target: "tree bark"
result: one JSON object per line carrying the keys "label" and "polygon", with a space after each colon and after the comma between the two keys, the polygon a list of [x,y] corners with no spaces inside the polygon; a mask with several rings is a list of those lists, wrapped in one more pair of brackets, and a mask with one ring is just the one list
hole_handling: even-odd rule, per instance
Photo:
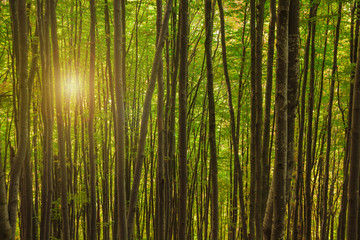
{"label": "tree bark", "polygon": [[125,119],[124,100],[125,96],[124,92],[122,68],[122,54],[125,54],[122,50],[122,39],[121,4],[121,0],[114,0],[113,5],[114,3],[114,78],[115,84],[116,106],[116,122],[114,123],[116,131],[116,171],[116,191],[115,199],[117,211],[117,218],[115,222],[117,222],[116,231],[116,235],[121,239],[128,240],[128,222],[126,219],[126,201],[125,178]]}
{"label": "tree bark", "polygon": [[[305,239],[310,240],[311,238],[312,207],[311,194],[311,177],[313,164],[312,151],[312,144],[316,144],[313,141],[313,116],[314,102],[315,80],[315,54],[316,50],[315,47],[316,19],[310,19],[311,27],[311,53],[310,76],[308,102],[308,120],[307,124],[308,126],[307,133],[306,154],[305,193]],[[310,14],[312,14],[312,18],[316,17],[318,5],[312,2],[312,6],[310,9]]]}
{"label": "tree bark", "polygon": [[209,124],[209,133],[210,155],[210,164],[211,186],[211,240],[217,240],[219,237],[219,221],[218,198],[218,176],[217,161],[216,138],[216,127],[215,110],[214,95],[213,78],[212,49],[213,22],[212,14],[213,12],[212,0],[205,0],[205,29],[206,27],[205,51],[207,74],[207,92],[208,102]]}
{"label": "tree bark", "polygon": [[60,69],[59,52],[57,33],[56,5],[55,0],[54,0],[49,0],[50,15],[51,33],[53,56],[54,71],[55,87],[55,97],[56,117],[57,123],[58,145],[58,151],[60,163],[61,179],[61,200],[62,222],[62,236],[64,240],[70,239],[69,215],[68,211],[67,192],[67,171],[65,155],[64,123],[63,116],[63,109],[62,82]]}
{"label": "tree bark", "polygon": [[[164,110],[164,92],[163,69],[163,61],[161,57],[160,61],[157,79],[158,87],[157,121],[158,131],[158,139],[157,152],[158,160],[157,165],[156,188],[156,212],[155,239],[161,240],[165,240],[165,190],[164,167]],[[157,31],[157,39],[159,36],[161,27],[162,15],[162,0],[157,0],[157,19],[156,23]]]}
{"label": "tree bark", "polygon": [[[18,67],[17,71],[19,91],[18,104],[18,116],[19,116],[17,125],[18,135],[18,149],[11,165],[8,208],[9,220],[12,231],[12,235],[5,234],[15,239],[17,217],[18,197],[20,176],[22,167],[25,161],[29,138],[29,126],[30,90],[30,85],[28,77],[28,39],[26,5],[26,1],[20,0],[15,3],[16,11],[16,16],[13,18],[17,20],[17,25],[14,31],[17,44],[14,44],[15,50],[13,51],[18,52]],[[6,218],[6,214],[4,214],[5,220],[5,229],[7,229]],[[6,204],[2,206],[6,209]]]}
{"label": "tree bark", "polygon": [[256,235],[255,230],[255,213],[256,191],[256,156],[256,104],[256,83],[255,85],[256,79],[256,5],[255,7],[256,1],[252,0],[250,2],[250,10],[251,14],[250,21],[250,31],[251,53],[251,127],[250,158],[250,165],[251,169],[250,184],[250,201],[249,205],[250,209],[249,224],[250,231],[249,236],[250,239],[255,239]]}
{"label": "tree bark", "polygon": [[263,174],[264,198],[267,199],[266,204],[263,208],[264,212],[263,221],[263,239],[270,239],[271,235],[272,222],[273,210],[273,182],[269,188],[269,177],[270,167],[269,161],[270,127],[270,119],[271,97],[273,81],[273,63],[274,49],[275,35],[276,13],[276,0],[270,0],[270,16],[269,31],[268,44],[267,67],[267,79],[266,84],[265,107],[265,112],[264,121],[262,150]]}
{"label": "tree bark", "polygon": [[264,209],[263,210],[263,205],[265,205],[263,201],[263,190],[264,186],[263,181],[263,169],[264,165],[267,165],[267,159],[262,159],[262,153],[263,149],[262,142],[263,114],[262,79],[262,62],[263,40],[264,11],[265,0],[259,0],[256,8],[257,12],[256,17],[256,26],[255,49],[255,92],[253,93],[255,96],[255,126],[255,134],[254,138],[255,148],[255,185],[256,190],[255,197],[255,219],[256,239],[262,239],[262,221]]}
{"label": "tree bark", "polygon": [[[354,82],[353,103],[352,114],[351,137],[350,162],[350,167],[348,193],[348,205],[347,228],[347,239],[358,239],[358,225],[359,195],[359,182],[360,150],[359,146],[360,142],[360,131],[358,122],[360,121],[360,58],[357,57],[356,70]],[[360,56],[360,49],[358,46],[357,55]],[[360,46],[360,39],[357,45]]]}
{"label": "tree bark", "polygon": [[179,226],[178,224],[179,232],[179,240],[185,240],[187,235],[187,218],[186,220],[187,214],[187,93],[188,71],[187,60],[188,62],[188,0],[180,0],[179,17],[179,56],[180,60],[179,71],[179,135],[178,139],[179,143]]}
{"label": "tree bark", "polygon": [[[108,141],[107,133],[111,133],[107,123],[105,123],[105,130],[104,163],[103,168],[104,172],[103,189],[103,219],[104,223],[103,230],[103,240],[110,240],[110,207],[109,194],[110,190],[109,183],[109,149],[107,141]],[[104,9],[105,21],[106,44],[106,61],[107,83],[108,87],[108,84],[112,86],[113,80],[111,63],[110,40],[110,25],[109,8],[109,4],[107,0],[105,0],[105,5]],[[111,108],[114,121],[115,119],[114,115],[116,114],[114,110],[114,104],[112,100],[111,104]],[[107,87],[106,91],[107,96],[105,101],[108,101],[109,95],[109,90]],[[113,100],[113,86],[110,90],[111,99]]]}
{"label": "tree bark", "polygon": [[[351,147],[351,141],[350,139],[351,135],[352,107],[353,95],[355,72],[356,70],[354,66],[351,73],[350,87],[349,90],[348,108],[349,110],[347,118],[346,139],[345,154],[343,163],[344,179],[342,186],[343,191],[341,199],[341,207],[339,215],[339,222],[337,240],[344,240],[346,235],[347,208],[348,198],[349,171],[349,163]],[[358,6],[355,1],[352,11],[351,18],[351,30],[350,53],[350,62],[356,66],[357,41],[358,37],[359,24],[359,20],[356,21],[356,26],[354,32],[354,25],[355,13],[356,9],[359,9],[359,5]],[[359,15],[359,10],[357,12]]]}
{"label": "tree bark", "polygon": [[275,114],[276,126],[275,149],[275,161],[273,181],[274,181],[274,197],[273,222],[271,236],[271,240],[284,239],[284,224],[286,208],[286,184],[287,158],[287,147],[288,141],[287,130],[288,124],[287,120],[288,114],[287,98],[288,90],[287,84],[288,78],[288,36],[289,14],[289,6],[290,0],[280,0],[278,6],[277,27],[277,60],[276,77]]}
{"label": "tree bark", "polygon": [[53,183],[52,179],[53,173],[53,130],[54,119],[53,114],[53,87],[51,73],[51,60],[50,47],[49,24],[49,5],[47,0],[45,3],[45,12],[43,16],[42,7],[40,7],[40,0],[37,4],[40,47],[40,52],[42,68],[42,117],[44,126],[43,149],[43,165],[41,206],[42,204],[41,213],[40,239],[44,240],[50,238],[51,221],[52,195]]}
{"label": "tree bark", "polygon": [[331,81],[330,92],[330,96],[328,108],[327,125],[327,145],[326,149],[325,168],[324,187],[322,200],[323,200],[322,206],[323,212],[321,227],[321,240],[325,240],[328,239],[327,222],[328,224],[328,213],[327,209],[328,205],[328,192],[329,176],[330,156],[332,137],[331,132],[332,134],[332,111],[333,101],[334,97],[335,83],[337,68],[337,60],[338,44],[340,32],[341,14],[342,4],[340,1],[338,8],[338,15],[335,35],[334,46],[333,65],[332,70]]}
{"label": "tree bark", "polygon": [[90,229],[90,239],[95,240],[97,236],[96,235],[97,230],[96,223],[96,165],[95,152],[94,129],[95,101],[95,93],[94,89],[95,83],[95,40],[96,42],[95,35],[96,16],[95,7],[95,0],[90,0],[91,23],[90,26],[90,52],[89,87],[89,116],[88,123],[89,145],[89,153],[90,175],[90,226],[88,226]]}

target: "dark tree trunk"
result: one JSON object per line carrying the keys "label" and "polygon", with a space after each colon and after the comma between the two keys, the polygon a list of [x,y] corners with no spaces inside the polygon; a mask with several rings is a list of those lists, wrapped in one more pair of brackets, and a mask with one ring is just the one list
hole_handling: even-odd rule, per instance
{"label": "dark tree trunk", "polygon": [[[344,179],[342,186],[343,193],[341,199],[341,207],[339,215],[339,222],[337,240],[344,240],[346,233],[347,210],[348,196],[349,172],[349,163],[351,147],[350,148],[351,143],[350,139],[351,135],[351,130],[353,94],[355,73],[355,67],[352,68],[349,92],[348,108],[349,110],[347,118],[346,139],[345,154],[343,163]],[[358,6],[355,1],[352,11],[351,18],[351,30],[350,53],[350,62],[354,65],[356,64],[357,46],[358,35],[359,25],[359,20],[356,21],[356,26],[354,32],[354,22],[356,9],[359,9],[359,4]],[[359,10],[357,10],[357,14],[359,14]]]}
{"label": "dark tree trunk", "polygon": [[[165,191],[164,166],[164,109],[164,92],[163,69],[163,61],[161,57],[160,61],[157,79],[158,87],[157,121],[158,131],[158,141],[157,152],[158,160],[157,165],[156,188],[156,216],[155,235],[155,239],[161,240],[165,239]],[[157,27],[157,39],[159,36],[161,27],[162,15],[162,0],[157,0],[157,19],[156,23]]]}
{"label": "dark tree trunk", "polygon": [[328,213],[327,209],[328,205],[328,191],[329,177],[330,155],[330,151],[332,139],[332,111],[333,101],[334,97],[335,83],[337,68],[337,58],[338,44],[340,31],[341,15],[342,4],[340,1],[338,8],[338,15],[335,35],[334,46],[333,65],[332,70],[331,81],[330,92],[330,96],[328,108],[327,125],[327,146],[326,151],[325,168],[324,187],[322,200],[323,200],[322,206],[323,212],[321,227],[321,240],[325,240],[328,239],[328,230],[327,232],[328,224]]}
{"label": "dark tree trunk", "polygon": [[186,231],[187,229],[187,159],[187,96],[188,68],[187,64],[188,58],[188,0],[180,0],[179,17],[179,30],[180,34],[179,41],[179,56],[180,60],[179,71],[179,135],[178,139],[179,143],[179,226],[178,224],[179,232],[179,240],[185,240],[187,235]]}
{"label": "dark tree trunk", "polygon": [[[9,198],[8,212],[9,222],[7,221],[7,214],[3,213],[4,221],[3,225],[5,230],[7,230],[7,225],[10,221],[10,225],[12,230],[12,234],[10,234],[5,231],[4,236],[10,236],[15,237],[16,230],[18,199],[19,185],[21,170],[24,165],[29,141],[29,134],[30,118],[29,114],[30,106],[30,84],[28,76],[28,34],[27,27],[28,29],[26,9],[26,1],[21,0],[14,3],[16,10],[16,14],[12,19],[16,19],[17,25],[14,26],[13,32],[15,40],[14,45],[14,51],[18,52],[17,61],[18,62],[17,71],[19,92],[18,101],[18,112],[17,133],[18,147],[16,155],[12,162],[10,175]],[[6,208],[6,203],[4,206],[4,211]]]}
{"label": "dark tree trunk", "polygon": [[271,240],[284,239],[284,227],[286,207],[286,183],[287,160],[287,147],[288,141],[287,130],[288,124],[287,120],[288,114],[287,96],[288,92],[288,37],[289,15],[289,10],[290,0],[280,0],[278,5],[277,26],[278,24],[277,33],[277,64],[276,73],[275,114],[276,127],[275,148],[275,161],[273,181],[274,181],[274,197],[273,222],[271,236]]}
{"label": "dark tree trunk", "polygon": [[[299,20],[299,10],[300,12],[299,0],[290,0],[289,13],[289,24],[288,55],[289,59],[288,72],[288,91],[287,95],[288,99],[288,125],[287,156],[287,163],[286,186],[286,201],[288,204],[288,214],[290,217],[291,211],[290,205],[291,193],[291,184],[293,177],[294,168],[295,162],[295,125],[296,111],[298,104],[298,84],[300,76],[299,71],[299,53],[300,43]],[[290,232],[290,224],[288,224],[288,235]],[[290,223],[290,218],[289,218],[288,223]]]}
{"label": "dark tree trunk", "polygon": [[206,32],[205,47],[205,51],[207,74],[207,91],[208,103],[209,125],[209,133],[210,155],[210,164],[211,186],[211,240],[217,240],[219,237],[219,220],[218,197],[218,176],[217,161],[216,138],[216,124],[215,113],[214,90],[213,84],[214,78],[213,74],[212,53],[212,47],[213,25],[213,19],[212,15],[213,11],[212,0],[205,0],[205,24]]}
{"label": "dark tree trunk", "polygon": [[262,76],[262,62],[263,40],[264,11],[265,0],[259,0],[255,10],[257,10],[256,17],[256,26],[255,49],[255,66],[251,66],[255,68],[255,90],[253,94],[255,95],[255,106],[251,106],[255,108],[255,135],[250,137],[254,138],[255,150],[255,194],[255,219],[256,239],[262,239],[262,221],[264,210],[262,208],[265,204],[266,199],[263,200],[263,166],[267,164],[267,159],[262,159],[262,138],[263,116]]}
{"label": "dark tree trunk", "polygon": [[250,184],[250,201],[249,205],[250,209],[249,224],[250,231],[249,236],[250,239],[256,239],[255,226],[255,218],[256,204],[255,206],[256,198],[256,156],[256,115],[256,83],[255,85],[256,79],[256,5],[256,0],[250,0],[250,10],[251,14],[250,23],[250,30],[251,52],[251,127],[250,158],[250,165],[251,169]]}
{"label": "dark tree trunk", "polygon": [[314,102],[315,80],[315,46],[316,20],[312,18],[316,17],[318,5],[312,2],[312,6],[310,10],[310,14],[312,14],[311,25],[311,49],[310,80],[309,84],[308,107],[308,120],[307,124],[308,126],[307,133],[306,154],[305,193],[305,239],[310,240],[311,238],[312,207],[311,194],[311,179],[313,163],[312,152],[312,147],[315,142],[313,142],[313,116]]}
{"label": "dark tree trunk", "polygon": [[[103,172],[104,170],[103,191],[103,219],[104,223],[103,230],[103,240],[110,240],[110,206],[109,189],[110,191],[109,182],[109,149],[107,141],[108,138],[106,134],[111,133],[110,129],[107,123],[105,123],[105,134],[104,159]],[[105,18],[105,22],[106,44],[106,62],[107,82],[106,86],[110,85],[112,86],[113,80],[111,63],[110,48],[110,26],[109,7],[109,3],[105,0],[105,6],[104,10]],[[104,104],[106,100],[106,106],[108,101],[109,95],[109,89],[107,86],[106,91],[106,99],[104,102]],[[113,107],[114,105],[112,100],[111,105],[112,114],[116,114]],[[110,90],[111,99],[113,100],[113,87],[111,87]],[[105,106],[106,112],[107,108]]]}
{"label": "dark tree trunk", "polygon": [[58,141],[58,151],[60,163],[61,175],[61,200],[62,222],[62,229],[63,239],[66,240],[70,239],[69,215],[68,211],[67,190],[67,171],[65,155],[65,145],[64,130],[63,109],[62,84],[60,68],[59,51],[57,32],[56,5],[54,0],[49,0],[50,15],[50,19],[52,40],[53,60],[54,68],[55,92],[55,101],[57,125]]}
{"label": "dark tree trunk", "polygon": [[95,7],[95,0],[90,0],[91,23],[90,28],[90,57],[89,90],[89,116],[88,123],[89,145],[89,153],[90,175],[90,226],[88,226],[90,229],[90,240],[96,240],[96,234],[97,230],[96,223],[96,165],[95,152],[94,129],[95,101],[95,93],[94,89],[95,83],[95,40],[96,42],[95,35],[96,16]]}
{"label": "dark tree trunk", "polygon": [[[347,239],[358,239],[358,225],[359,195],[359,171],[360,148],[358,147],[360,143],[360,131],[359,127],[360,115],[360,60],[357,56],[356,71],[354,82],[354,87],[352,111],[351,142],[350,156],[349,161],[350,165],[348,198],[348,205],[347,228]],[[360,47],[358,47],[357,52],[358,57],[360,54]],[[360,41],[359,39],[358,46],[360,45]]]}
{"label": "dark tree trunk", "polygon": [[116,178],[115,176],[116,185],[115,199],[117,218],[115,221],[117,223],[115,236],[119,237],[121,239],[128,240],[128,223],[126,219],[126,202],[125,179],[125,119],[124,100],[125,96],[124,92],[122,68],[122,54],[125,54],[122,50],[122,36],[121,7],[121,0],[114,0],[114,70],[114,74],[116,102],[116,120],[114,123],[116,139]]}

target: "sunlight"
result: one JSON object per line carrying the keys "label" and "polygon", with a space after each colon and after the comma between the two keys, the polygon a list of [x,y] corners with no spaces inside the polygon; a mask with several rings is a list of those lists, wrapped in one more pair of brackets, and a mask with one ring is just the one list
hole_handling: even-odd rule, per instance
{"label": "sunlight", "polygon": [[69,77],[65,80],[64,85],[64,96],[70,97],[76,95],[79,90],[79,85],[77,80],[76,77]]}

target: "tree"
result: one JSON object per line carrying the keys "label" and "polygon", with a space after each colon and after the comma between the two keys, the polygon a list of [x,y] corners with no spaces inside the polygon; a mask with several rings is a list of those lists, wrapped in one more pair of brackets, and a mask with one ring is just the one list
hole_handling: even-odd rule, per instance
{"label": "tree", "polygon": [[[16,14],[13,18],[17,20],[14,32],[16,32],[15,36],[17,45],[14,45],[15,49],[14,50],[18,52],[18,70],[19,97],[18,118],[18,148],[14,159],[12,160],[10,178],[8,208],[8,213],[2,213],[4,219],[2,225],[3,236],[9,239],[15,238],[17,217],[18,194],[19,190],[19,185],[21,170],[24,165],[29,142],[29,124],[30,90],[30,86],[28,76],[28,39],[26,5],[25,1],[12,2],[16,8]],[[6,211],[6,201],[1,200],[4,204],[2,210]],[[8,223],[11,227],[11,233],[8,232]],[[8,215],[9,222],[6,220]],[[6,197],[6,194],[2,196]]]}
{"label": "tree", "polygon": [[94,240],[97,238],[96,231],[97,233],[96,220],[96,169],[95,152],[94,129],[95,100],[94,91],[95,82],[94,78],[95,70],[95,35],[96,15],[95,8],[95,0],[91,0],[90,3],[91,15],[90,38],[90,63],[89,86],[89,121],[88,125],[89,141],[89,150],[90,172],[90,213],[91,211],[90,217],[91,221],[90,222],[91,226],[90,239]]}
{"label": "tree", "polygon": [[65,155],[64,123],[63,116],[63,99],[62,82],[59,55],[59,50],[57,34],[56,4],[54,0],[49,0],[50,16],[51,33],[53,61],[54,69],[55,91],[55,96],[56,118],[57,123],[58,145],[58,153],[60,162],[61,174],[61,193],[62,225],[62,229],[63,239],[70,239],[69,215],[68,211],[67,190],[67,171]]}
{"label": "tree", "polygon": [[187,79],[188,69],[187,65],[188,59],[188,0],[180,0],[179,17],[179,30],[180,35],[179,39],[180,43],[179,48],[180,52],[179,56],[180,60],[179,71],[179,137],[179,182],[180,180],[179,189],[180,196],[179,203],[179,240],[185,240],[187,235],[186,233],[187,227],[187,167]]}
{"label": "tree", "polygon": [[331,143],[332,121],[332,110],[334,97],[335,83],[336,74],[337,68],[337,62],[338,44],[340,31],[341,15],[342,3],[339,3],[338,10],[338,15],[335,35],[334,46],[334,50],[333,63],[331,80],[330,93],[330,100],[328,110],[327,133],[327,143],[326,154],[325,165],[326,163],[325,172],[324,188],[323,203],[323,217],[321,229],[321,239],[328,239],[327,223],[328,219],[328,214],[327,210],[328,204],[328,186],[329,182],[330,154]]}
{"label": "tree", "polygon": [[114,3],[114,76],[115,84],[116,106],[116,121],[114,125],[116,132],[116,162],[117,160],[116,168],[117,182],[116,184],[117,188],[116,203],[118,219],[116,219],[117,227],[119,233],[119,237],[124,240],[128,239],[128,222],[126,219],[126,203],[125,180],[125,123],[124,100],[124,84],[122,71],[122,57],[123,51],[121,51],[122,39],[121,14],[121,0],[115,0]]}
{"label": "tree", "polygon": [[277,32],[278,41],[276,45],[278,54],[277,55],[276,82],[275,104],[276,118],[276,132],[277,132],[275,140],[275,161],[273,181],[274,181],[274,203],[273,222],[271,235],[271,239],[284,239],[284,225],[286,206],[286,183],[287,160],[287,146],[288,142],[287,129],[288,125],[287,118],[288,107],[287,102],[288,86],[287,82],[288,72],[288,35],[289,13],[289,9],[290,1],[286,0],[280,0],[278,5],[277,24],[278,25]]}
{"label": "tree", "polygon": [[[358,239],[358,210],[359,206],[358,202],[359,196],[359,155],[360,153],[358,148],[360,136],[357,122],[360,120],[360,62],[358,57],[356,64],[356,72],[354,82],[354,90],[352,107],[352,120],[351,133],[350,164],[350,168],[348,198],[348,206],[347,229],[347,235],[348,239]],[[360,56],[360,48],[358,47],[357,55]]]}
{"label": "tree", "polygon": [[[51,220],[51,211],[52,195],[53,183],[52,179],[53,173],[53,147],[52,145],[53,139],[53,87],[51,73],[51,59],[50,48],[49,25],[49,3],[47,0],[44,5],[39,2],[37,7],[40,47],[40,51],[42,70],[42,78],[43,82],[42,93],[42,102],[44,107],[42,109],[42,115],[44,127],[43,165],[42,188],[42,198],[41,202],[42,204],[40,232],[40,239],[46,239],[50,238]],[[45,8],[45,14],[43,11],[44,6]]]}
{"label": "tree", "polygon": [[216,130],[215,109],[213,79],[212,50],[213,17],[212,14],[213,10],[212,1],[210,0],[205,0],[205,26],[206,30],[205,49],[206,64],[207,74],[207,92],[208,102],[209,124],[209,132],[210,154],[210,171],[212,191],[211,196],[211,240],[217,240],[219,237],[219,223],[218,188],[218,175],[216,143]]}
{"label": "tree", "polygon": [[[358,237],[360,232],[358,225],[360,213],[356,194],[357,162],[351,158],[356,150],[356,124],[355,83],[360,21],[359,3],[355,1],[337,2],[312,1],[303,5],[299,0],[243,1],[234,0],[201,2],[184,0],[173,2],[141,0],[137,1],[65,1],[39,0],[33,1],[11,0],[0,2],[0,239],[83,239],[239,239],[312,239],[341,239]],[[102,21],[95,21],[98,14],[103,14]],[[29,46],[22,45],[25,36]],[[344,21],[344,16],[351,16],[350,21]],[[27,95],[23,93],[25,84],[28,89]],[[39,57],[42,64],[35,64]]]}

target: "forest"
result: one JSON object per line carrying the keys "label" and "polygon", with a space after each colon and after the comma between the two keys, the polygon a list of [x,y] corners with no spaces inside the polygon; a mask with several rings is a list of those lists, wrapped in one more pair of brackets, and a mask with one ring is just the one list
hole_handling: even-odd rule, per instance
{"label": "forest", "polygon": [[0,240],[28,239],[153,240],[246,240],[287,239],[360,240],[359,206],[360,160],[360,59],[360,1],[356,0],[57,0],[0,0]]}

